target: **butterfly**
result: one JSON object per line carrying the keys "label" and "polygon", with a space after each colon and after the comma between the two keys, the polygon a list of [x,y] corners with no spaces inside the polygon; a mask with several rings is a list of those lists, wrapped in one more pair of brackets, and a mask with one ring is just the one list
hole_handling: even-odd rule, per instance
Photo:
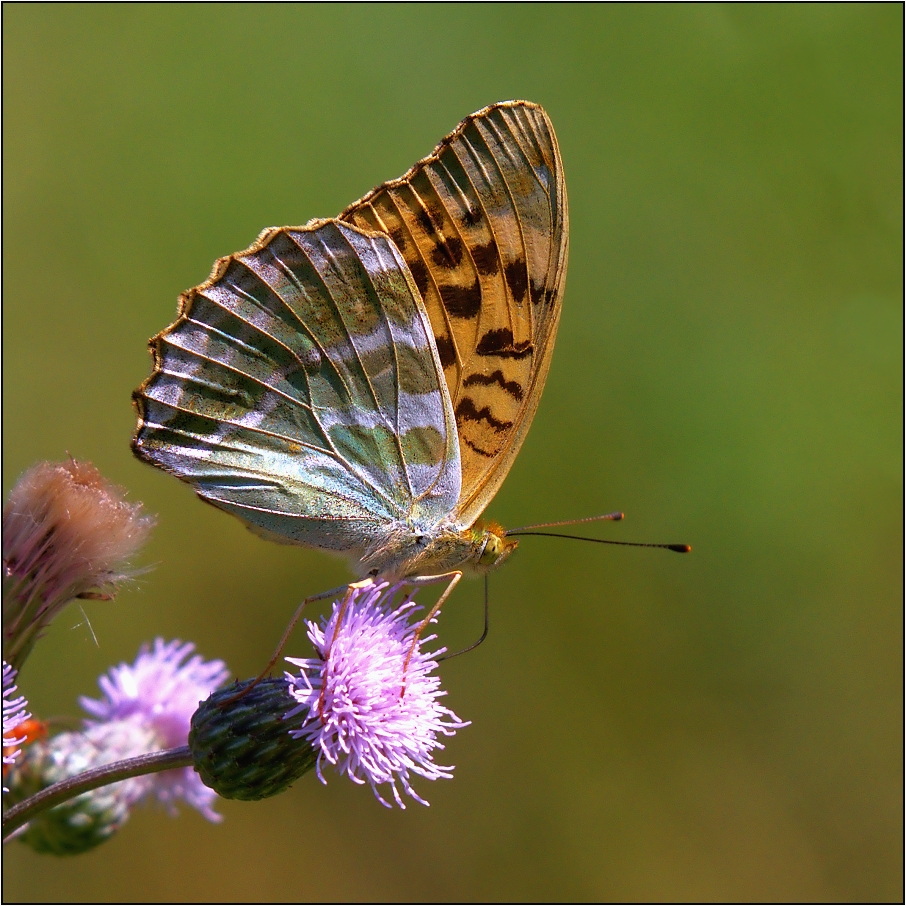
{"label": "butterfly", "polygon": [[360,579],[405,580],[486,572],[502,563],[518,545],[498,524],[478,521],[508,472],[529,429],[547,376],[561,309],[568,250],[567,200],[561,158],[551,122],[539,104],[508,100],[476,111],[401,177],[378,186],[333,219],[313,220],[300,227],[266,228],[248,249],[218,260],[208,280],[181,295],[177,321],[150,341],[154,372],[133,394],[139,420],[131,446],[139,458],[189,483],[203,500],[242,519],[253,531],[268,538],[344,554]]}

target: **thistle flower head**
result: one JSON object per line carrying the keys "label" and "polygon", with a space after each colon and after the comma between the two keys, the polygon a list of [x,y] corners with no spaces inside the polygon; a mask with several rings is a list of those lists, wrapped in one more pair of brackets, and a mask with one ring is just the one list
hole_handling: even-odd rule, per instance
{"label": "thistle flower head", "polygon": [[[155,747],[155,736],[152,730],[129,719],[94,725],[83,732],[67,732],[31,744],[8,775],[10,804],[15,804],[54,784],[107,764],[146,753]],[[17,838],[37,851],[57,855],[76,855],[95,847],[106,840],[125,824],[133,806],[149,793],[152,780],[147,776],[140,776],[113,783],[79,795],[32,818]]]}
{"label": "thistle flower head", "polygon": [[[177,640],[166,643],[161,639],[156,639],[152,650],[143,645],[135,662],[111,668],[98,682],[104,697],[99,699],[80,697],[80,704],[94,719],[85,720],[87,728],[118,721],[130,721],[153,732],[156,750],[186,745],[192,716],[201,701],[227,680],[228,672],[222,660],[205,661],[198,655],[192,655],[195,645]],[[150,776],[149,793],[175,813],[175,800],[182,799],[213,821],[219,821],[220,817],[211,806],[217,795],[205,786],[192,768],[178,768]]]}
{"label": "thistle flower head", "polygon": [[418,641],[414,649],[415,625],[409,618],[418,607],[408,595],[395,607],[393,601],[403,584],[378,583],[362,587],[351,586],[344,601],[334,602],[332,614],[319,625],[309,621],[309,636],[319,657],[308,659],[286,659],[302,669],[299,675],[285,674],[298,706],[286,714],[286,719],[307,713],[300,727],[290,731],[293,737],[307,739],[318,752],[317,774],[325,782],[321,769],[325,760],[359,784],[368,783],[381,803],[390,808],[378,789],[388,783],[395,803],[405,809],[400,790],[422,804],[429,804],[411,788],[412,774],[432,779],[451,777],[453,768],[434,764],[432,750],[444,747],[437,739],[467,725],[437,701],[444,695],[438,677],[430,674],[438,665],[433,658],[444,650],[426,654],[421,646],[434,639],[433,635]]}
{"label": "thistle flower head", "polygon": [[154,520],[141,512],[141,504],[127,504],[121,490],[108,483],[91,464],[72,461],[65,463],[39,463],[24,473],[12,490],[3,512],[4,656],[17,670],[50,621],[69,601],[80,596],[100,595],[113,596],[117,583],[130,576],[124,565],[146,539]]}
{"label": "thistle flower head", "polygon": [[25,737],[17,733],[15,729],[31,717],[26,711],[27,703],[24,696],[13,697],[18,688],[14,683],[16,672],[11,666],[4,661],[3,666],[2,692],[3,730],[3,765],[10,765],[14,763],[16,758],[20,753],[18,746],[23,742]]}

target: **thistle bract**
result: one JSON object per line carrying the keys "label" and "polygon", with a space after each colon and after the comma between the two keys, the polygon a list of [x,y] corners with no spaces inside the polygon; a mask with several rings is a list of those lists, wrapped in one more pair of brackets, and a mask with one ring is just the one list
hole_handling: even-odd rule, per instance
{"label": "thistle bract", "polygon": [[198,773],[204,783],[224,798],[250,800],[267,798],[283,791],[314,766],[316,754],[306,739],[294,739],[288,730],[294,725],[284,721],[283,716],[293,702],[286,679],[267,678],[253,686],[252,680],[235,683],[214,693],[198,709],[193,717],[189,741]]}

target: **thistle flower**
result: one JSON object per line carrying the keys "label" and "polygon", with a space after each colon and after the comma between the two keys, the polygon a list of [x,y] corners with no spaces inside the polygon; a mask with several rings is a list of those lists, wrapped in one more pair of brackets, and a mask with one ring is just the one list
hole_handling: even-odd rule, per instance
{"label": "thistle flower", "polygon": [[[190,656],[196,646],[176,640],[166,643],[158,637],[151,651],[145,644],[133,665],[123,663],[111,669],[97,681],[103,694],[101,699],[80,698],[80,705],[96,719],[84,721],[89,729],[109,722],[130,721],[152,732],[154,744],[144,752],[186,745],[192,716],[201,701],[228,679],[228,672],[222,660],[205,661],[198,655]],[[152,796],[165,805],[171,814],[176,814],[175,802],[181,798],[211,821],[220,821],[222,817],[211,808],[217,794],[204,785],[195,771],[188,767],[166,771],[150,776],[146,795]]]}
{"label": "thistle flower", "polygon": [[130,575],[124,565],[146,539],[154,520],[141,512],[141,504],[127,504],[120,489],[108,483],[91,464],[72,461],[65,463],[39,463],[24,473],[12,490],[2,515],[4,658],[18,670],[34,644],[60,610],[76,597],[113,597],[117,584]]}
{"label": "thistle flower", "polygon": [[[93,726],[82,732],[68,732],[31,744],[8,775],[10,804],[15,804],[50,786],[91,769],[145,753],[155,748],[156,736],[152,729],[131,720],[119,720]],[[76,855],[91,849],[108,839],[126,823],[134,805],[148,795],[152,782],[151,776],[139,776],[101,787],[73,798],[34,817],[18,835],[20,840],[39,852],[57,855]]]}
{"label": "thistle flower", "polygon": [[[104,697],[98,699],[80,698],[81,705],[96,719],[86,719],[83,731],[66,733],[31,744],[9,774],[11,804],[15,804],[56,783],[121,760],[186,745],[191,717],[200,700],[226,679],[228,673],[221,661],[205,662],[199,655],[191,656],[195,646],[177,640],[167,643],[157,638],[152,651],[144,645],[133,665],[119,664],[98,680]],[[212,821],[222,820],[211,806],[217,794],[203,785],[191,767],[134,777],[91,790],[32,817],[18,838],[38,851],[60,855],[83,853],[107,839],[126,822],[134,805],[154,797],[175,814],[175,800],[183,799]]]}
{"label": "thistle flower", "polygon": [[286,674],[291,694],[299,704],[284,716],[288,719],[306,713],[300,728],[289,731],[294,738],[305,738],[318,752],[316,771],[323,783],[322,765],[325,760],[359,784],[368,783],[381,804],[390,807],[377,788],[388,783],[396,804],[405,809],[400,790],[422,804],[429,804],[411,788],[411,774],[433,779],[451,777],[453,768],[436,765],[431,758],[434,748],[444,749],[437,735],[453,735],[456,729],[469,725],[436,701],[444,695],[438,677],[430,675],[437,665],[434,657],[445,649],[428,654],[421,649],[434,635],[420,640],[412,650],[415,628],[408,618],[418,607],[408,594],[396,608],[392,602],[403,584],[378,583],[351,588],[344,603],[335,601],[331,616],[318,625],[310,621],[308,634],[319,656],[311,659],[286,659],[302,669],[299,675]]}
{"label": "thistle flower", "polygon": [[17,671],[4,661],[3,666],[2,692],[3,730],[3,756],[2,761],[4,765],[12,765],[20,753],[18,746],[24,741],[25,736],[14,733],[18,727],[31,717],[26,711],[27,703],[24,696],[12,697],[18,688],[14,683]]}

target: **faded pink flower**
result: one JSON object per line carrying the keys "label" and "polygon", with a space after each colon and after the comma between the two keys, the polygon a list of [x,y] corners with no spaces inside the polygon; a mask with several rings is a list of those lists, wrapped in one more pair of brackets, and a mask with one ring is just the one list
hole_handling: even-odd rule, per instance
{"label": "faded pink flower", "polygon": [[24,473],[11,491],[2,518],[4,658],[18,670],[32,647],[58,612],[76,597],[113,597],[117,584],[130,575],[124,564],[144,542],[155,520],[142,514],[141,504],[127,504],[122,491],[106,481],[93,465],[72,460],[65,463],[39,463]]}

